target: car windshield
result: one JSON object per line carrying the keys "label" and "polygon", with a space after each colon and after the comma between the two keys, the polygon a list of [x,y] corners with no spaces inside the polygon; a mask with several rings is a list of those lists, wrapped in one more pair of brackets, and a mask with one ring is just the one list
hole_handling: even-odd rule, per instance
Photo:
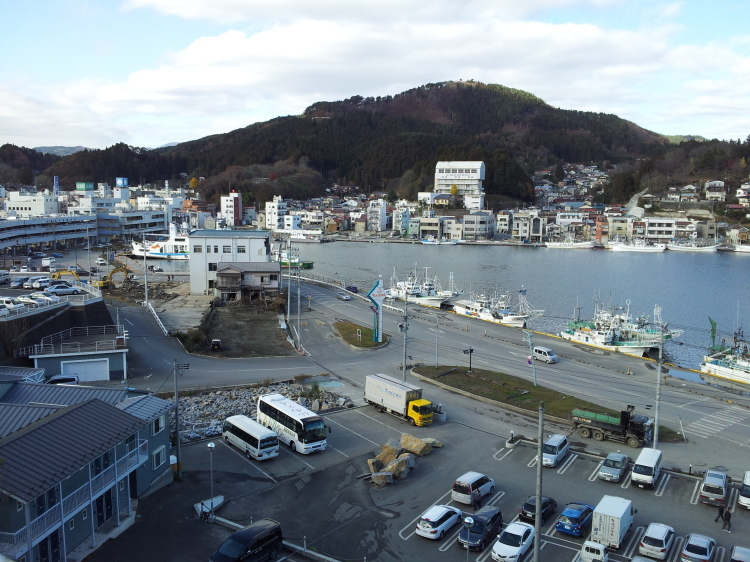
{"label": "car windshield", "polygon": [[422,415],[426,415],[432,413],[432,405],[426,406],[428,405],[423,405],[425,406],[415,406],[414,409],[418,413]]}
{"label": "car windshield", "polygon": [[606,459],[603,465],[605,467],[611,468],[620,469],[624,466],[623,465],[622,461],[618,460],[610,459]]}
{"label": "car windshield", "polygon": [[557,453],[557,448],[554,446],[545,444],[543,447],[543,453],[546,454],[551,454],[553,455]]}
{"label": "car windshield", "polygon": [[228,557],[232,559],[237,559],[241,556],[244,551],[245,545],[230,538],[224,542],[224,543],[218,550],[219,553]]}
{"label": "car windshield", "polygon": [[259,447],[261,449],[265,449],[274,447],[278,446],[278,439],[276,436],[272,436],[260,440]]}
{"label": "car windshield", "polygon": [[633,468],[633,472],[638,474],[651,476],[652,474],[653,476],[653,471],[652,467],[648,467],[650,466],[636,464]]}
{"label": "car windshield", "polygon": [[743,484],[740,490],[740,494],[743,496],[750,496],[750,484]]}
{"label": "car windshield", "polygon": [[649,536],[647,534],[643,537],[642,542],[646,545],[659,548],[663,547],[664,543],[663,539]]}
{"label": "car windshield", "polygon": [[530,513],[535,513],[536,508],[535,503],[535,499],[537,498],[530,498],[523,506],[523,511]]}
{"label": "car windshield", "polygon": [[471,533],[477,533],[481,534],[484,533],[486,526],[486,522],[477,520],[474,520],[474,522],[470,530]]}
{"label": "car windshield", "polygon": [[707,555],[707,549],[705,546],[692,543],[690,543],[685,547],[685,551],[694,554],[703,556]]}
{"label": "car windshield", "polygon": [[519,547],[522,543],[522,536],[506,531],[504,531],[497,541],[503,544],[514,547]]}
{"label": "car windshield", "polygon": [[313,443],[325,440],[326,439],[325,428],[322,418],[318,420],[305,422],[304,427],[304,432],[301,437],[302,443]]}

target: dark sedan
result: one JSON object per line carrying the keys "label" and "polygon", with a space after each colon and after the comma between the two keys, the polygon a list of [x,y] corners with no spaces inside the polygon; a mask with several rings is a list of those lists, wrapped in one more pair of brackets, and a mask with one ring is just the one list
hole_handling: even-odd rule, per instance
{"label": "dark sedan", "polygon": [[[536,496],[530,496],[520,509],[519,516],[520,519],[533,523],[535,521],[536,509]],[[547,497],[542,497],[542,509],[541,513],[542,517],[542,524],[544,524],[549,517],[551,515],[555,513],[557,509],[557,504],[554,499]]]}

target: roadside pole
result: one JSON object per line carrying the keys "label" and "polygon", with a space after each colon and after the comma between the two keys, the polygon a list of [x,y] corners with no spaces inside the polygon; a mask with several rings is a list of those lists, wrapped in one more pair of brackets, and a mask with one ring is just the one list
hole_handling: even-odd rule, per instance
{"label": "roadside pole", "polygon": [[542,474],[543,458],[544,426],[544,402],[540,400],[538,412],[538,433],[537,456],[537,475],[535,503],[535,524],[534,547],[534,554],[533,558],[534,562],[540,562],[541,536],[541,521],[542,515],[541,511],[542,501]]}

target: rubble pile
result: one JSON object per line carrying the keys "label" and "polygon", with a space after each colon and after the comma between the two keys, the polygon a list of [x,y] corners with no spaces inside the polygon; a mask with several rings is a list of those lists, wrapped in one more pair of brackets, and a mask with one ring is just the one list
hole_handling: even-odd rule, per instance
{"label": "rubble pile", "polygon": [[405,479],[409,473],[416,465],[416,457],[429,454],[433,448],[443,447],[443,443],[433,438],[421,439],[408,434],[402,434],[400,442],[391,438],[382,448],[381,452],[373,459],[368,459],[368,466],[371,474],[370,481],[380,487],[398,480]]}
{"label": "rubble pile", "polygon": [[[258,397],[265,394],[278,393],[294,400],[310,410],[318,412],[336,408],[353,407],[351,399],[322,390],[314,394],[316,398],[310,398],[311,387],[295,383],[279,383],[268,386],[247,387],[213,391],[204,393],[180,396],[179,414],[182,438],[193,439],[214,436],[220,434],[223,421],[228,417],[235,415],[244,415],[255,418]],[[170,421],[170,430],[174,432],[174,416]],[[165,399],[174,402],[174,396]]]}

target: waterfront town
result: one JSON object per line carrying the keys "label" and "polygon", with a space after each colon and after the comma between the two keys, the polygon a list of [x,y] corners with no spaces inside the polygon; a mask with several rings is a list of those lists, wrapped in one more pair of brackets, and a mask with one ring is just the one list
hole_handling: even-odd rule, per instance
{"label": "waterfront town", "polygon": [[[498,474],[479,496],[468,501],[495,515],[502,501],[506,522],[526,533],[525,546],[534,527],[513,519],[531,489],[529,482],[510,485],[496,465],[521,474],[540,462],[532,436],[516,447],[514,432],[535,434],[535,425],[512,407],[500,416],[497,404],[410,371],[409,407],[420,406],[419,417],[361,395],[370,373],[385,367],[375,353],[401,354],[396,345],[366,355],[351,344],[331,344],[335,318],[370,323],[368,303],[354,288],[310,283],[304,325],[297,301],[297,333],[287,310],[273,319],[274,329],[288,335],[293,358],[222,359],[222,340],[212,340],[208,352],[189,351],[164,324],[169,305],[149,303],[147,275],[163,271],[158,264],[187,261],[178,283],[161,284],[194,299],[198,323],[225,303],[267,301],[283,289],[282,270],[303,268],[299,255],[284,254],[283,242],[295,245],[360,239],[419,244],[481,244],[645,250],[748,251],[748,229],[727,219],[750,208],[750,183],[731,189],[718,179],[669,188],[665,193],[640,193],[629,205],[605,206],[593,200],[609,177],[595,166],[567,165],[557,181],[552,170],[534,175],[535,205],[520,209],[486,209],[484,161],[436,162],[434,190],[420,193],[416,201],[399,200],[393,193],[363,193],[355,186],[331,185],[326,196],[297,202],[276,196],[261,207],[243,205],[241,194],[228,190],[217,205],[201,200],[194,189],[200,178],[130,186],[128,178],[117,178],[115,184],[78,182],[73,190],[0,187],[4,208],[0,220],[1,280],[10,284],[0,315],[5,361],[0,367],[0,495],[0,553],[11,561],[109,560],[133,558],[133,532],[156,544],[160,526],[208,556],[233,532],[264,516],[280,519],[285,536],[306,538],[283,543],[290,560],[421,559],[412,528],[426,529],[463,460],[480,456],[461,432],[491,440],[481,470]],[[525,348],[512,341],[526,323],[457,328],[451,332],[469,358],[483,346],[506,347],[536,367],[552,386],[584,375],[602,383],[601,398],[624,415],[606,432],[552,417],[560,450],[548,464],[546,444],[543,464],[555,467],[561,479],[578,477],[603,488],[585,500],[595,505],[611,478],[598,472],[610,453],[637,466],[640,447],[655,446],[654,420],[622,401],[650,391],[651,365],[626,349],[644,329],[621,314],[593,358],[588,335],[601,327],[584,326],[566,342],[536,333]],[[725,506],[737,515],[735,525],[747,527],[747,514],[737,509],[750,495],[748,481],[741,485],[746,458],[709,460],[731,448],[747,446],[747,399],[744,393],[680,385],[668,389],[673,409],[699,395],[706,402],[691,414],[688,429],[674,430],[676,445],[663,436],[665,456],[646,485],[657,491],[639,502],[642,515],[619,554],[608,555],[613,562],[630,560],[659,512],[665,487],[675,501]],[[367,510],[401,485],[411,469],[423,483],[395,529],[385,529],[383,516]],[[323,517],[291,517],[268,493],[292,502],[311,480],[318,485],[310,494],[317,509],[346,493],[346,505]],[[555,538],[553,530],[575,535],[559,521],[545,529],[550,561],[568,560],[587,547],[591,523],[574,540]],[[244,413],[257,419],[275,448],[266,461],[259,449],[235,448],[247,426],[233,419],[240,402]],[[462,559],[475,543],[454,536],[463,505],[440,512],[451,516],[450,533],[440,548],[447,560]],[[722,484],[720,500],[704,498],[704,472],[720,462],[739,485]],[[190,418],[190,428],[175,419],[178,377],[192,389],[185,412],[205,412],[212,424]],[[184,528],[149,514],[150,530],[134,522],[152,494]],[[323,392],[302,386],[312,369],[345,373]],[[146,284],[144,301],[113,301],[116,284]],[[328,539],[327,520],[362,538],[360,544]],[[710,374],[747,370],[745,355],[727,368],[728,349],[722,349],[721,367]],[[430,459],[454,450],[448,476],[430,465]],[[655,348],[677,333],[660,328],[640,351]],[[631,494],[639,479],[627,472],[615,494]],[[727,554],[735,543],[710,541],[711,553]],[[164,374],[174,379],[175,399],[162,392]],[[490,550],[494,560],[502,560],[503,544],[501,538]],[[674,522],[682,536],[697,523],[688,516],[688,523]],[[407,374],[406,334],[403,360],[392,374]],[[293,399],[284,411],[270,407],[283,396]],[[268,558],[280,555],[281,542],[269,543]],[[265,390],[240,399],[240,386]],[[370,416],[389,411],[396,415],[373,424]],[[351,486],[354,473],[375,488]],[[389,537],[376,542],[369,533],[375,526]],[[667,545],[676,560],[679,548],[671,537]],[[565,487],[556,489],[562,511]],[[621,428],[641,424],[636,434]],[[408,435],[423,429],[424,440]],[[403,316],[393,307],[393,324]],[[174,559],[199,559],[186,553]],[[29,296],[10,290],[28,288]]]}

